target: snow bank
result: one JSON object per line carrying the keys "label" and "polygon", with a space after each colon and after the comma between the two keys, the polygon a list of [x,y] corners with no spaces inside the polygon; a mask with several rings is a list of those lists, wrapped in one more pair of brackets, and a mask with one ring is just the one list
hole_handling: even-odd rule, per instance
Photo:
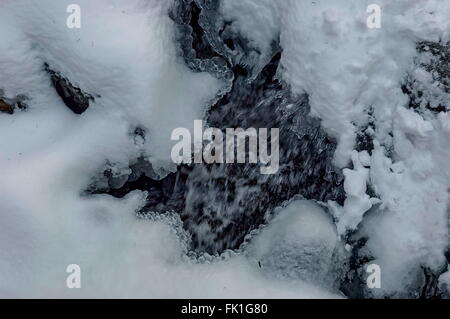
{"label": "snow bank", "polygon": [[332,291],[337,288],[336,281],[339,276],[344,250],[330,216],[319,206],[313,202],[302,200],[292,201],[286,208],[278,212],[276,216],[272,219],[267,227],[263,229],[259,235],[254,238],[247,248],[252,259],[258,262],[264,272],[276,277],[305,281]]}
{"label": "snow bank", "polygon": [[[410,285],[417,279],[417,273],[421,271],[420,266],[428,267],[437,272],[446,263],[444,252],[448,245],[448,196],[449,180],[444,178],[449,174],[449,162],[443,163],[441,156],[449,158],[450,144],[450,136],[448,130],[443,130],[442,123],[436,122],[432,131],[425,139],[414,138],[399,130],[394,135],[397,153],[397,162],[386,157],[384,148],[377,145],[372,157],[371,178],[376,191],[380,196],[382,203],[377,213],[367,221],[363,231],[369,238],[367,245],[377,259],[376,263],[382,267],[383,273],[382,282],[383,292],[387,293],[401,290]],[[400,112],[397,116],[404,116],[404,112],[408,112],[411,120],[416,118],[412,110]],[[399,124],[403,122],[398,119]],[[415,122],[406,121],[411,124]]]}
{"label": "snow bank", "polygon": [[[14,130],[20,131],[21,119],[27,117],[43,117],[48,119],[41,123],[42,128],[33,136],[40,141],[40,134],[51,132],[51,128],[60,123],[61,127],[51,133],[57,137],[73,128],[76,132],[82,126],[107,140],[103,143],[114,147],[121,146],[130,157],[136,157],[136,153],[145,153],[157,169],[174,169],[170,158],[171,140],[167,138],[175,127],[192,128],[194,119],[202,118],[209,101],[213,99],[221,84],[210,75],[190,72],[177,55],[173,34],[173,25],[167,14],[167,10],[171,3],[167,1],[132,1],[127,3],[119,1],[77,1],[82,9],[82,28],[69,30],[66,25],[66,9],[71,1],[40,1],[3,1],[1,10],[2,28],[1,34],[2,70],[0,81],[7,95],[26,94],[30,99],[30,114],[22,115],[14,125]],[[51,88],[47,75],[43,69],[44,62],[84,91],[94,96],[100,96],[88,111],[80,119],[73,115],[62,103]],[[138,149],[127,136],[138,126],[144,128],[149,136]],[[106,131],[100,131],[96,122],[107,118],[110,124]],[[111,136],[111,128],[122,131],[122,141],[118,141]],[[65,123],[57,117],[72,118]],[[8,140],[4,140],[5,147],[11,147]]]}

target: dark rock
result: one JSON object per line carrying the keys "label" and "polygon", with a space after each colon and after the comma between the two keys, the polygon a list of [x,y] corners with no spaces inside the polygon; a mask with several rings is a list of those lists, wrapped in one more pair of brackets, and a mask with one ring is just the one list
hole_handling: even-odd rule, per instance
{"label": "dark rock", "polygon": [[0,99],[0,112],[9,114],[13,114],[14,112],[14,106],[8,103],[1,98]]}
{"label": "dark rock", "polygon": [[50,75],[52,83],[58,94],[69,109],[70,108],[74,113],[79,114],[84,113],[88,108],[90,104],[90,101],[94,101],[94,97],[84,92],[79,88],[75,87],[69,80],[63,77],[55,71],[51,70],[48,64],[45,64],[45,69]]}
{"label": "dark rock", "polygon": [[436,299],[440,297],[441,293],[440,289],[439,288],[439,277],[444,271],[444,269],[437,273],[428,268],[423,268],[423,283],[420,295],[421,300],[422,299]]}

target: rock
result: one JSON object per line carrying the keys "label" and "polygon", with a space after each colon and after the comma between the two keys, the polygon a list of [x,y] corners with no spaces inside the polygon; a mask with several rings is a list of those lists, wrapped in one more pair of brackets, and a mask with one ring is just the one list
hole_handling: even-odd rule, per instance
{"label": "rock", "polygon": [[11,105],[2,99],[0,97],[0,112],[9,114],[13,114],[14,112],[14,107],[15,106]]}
{"label": "rock", "polygon": [[94,98],[90,95],[81,91],[81,89],[74,86],[70,81],[66,79],[56,72],[51,69],[48,64],[45,64],[45,70],[49,73],[51,77],[51,81],[58,94],[69,109],[71,109],[75,114],[81,114],[85,112],[88,108],[92,99],[93,102]]}
{"label": "rock", "polygon": [[14,98],[9,98],[4,95],[4,91],[0,88],[0,112],[9,114],[13,114],[16,108],[20,109],[21,110],[26,110],[27,106],[26,102],[29,98],[24,95],[18,95]]}

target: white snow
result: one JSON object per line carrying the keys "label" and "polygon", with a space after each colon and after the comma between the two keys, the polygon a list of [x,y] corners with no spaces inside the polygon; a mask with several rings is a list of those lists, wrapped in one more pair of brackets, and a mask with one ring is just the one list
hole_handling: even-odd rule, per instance
{"label": "white snow", "polygon": [[[426,138],[416,138],[406,135],[402,130],[396,130],[394,136],[396,148],[396,163],[386,157],[384,148],[378,144],[372,157],[371,176],[376,192],[380,194],[382,203],[379,211],[369,219],[364,231],[369,236],[368,247],[377,258],[377,262],[382,268],[383,272],[381,293],[388,293],[400,290],[409,285],[416,279],[415,275],[419,270],[418,265],[427,266],[434,270],[440,269],[446,262],[443,253],[449,243],[448,230],[448,212],[449,164],[448,160],[450,149],[449,145],[450,137],[449,132],[444,130],[440,123],[434,123],[433,132]],[[398,119],[399,127],[403,124]]]}
{"label": "white snow", "polygon": [[359,153],[355,151],[352,153],[353,169],[344,169],[343,173],[345,177],[344,185],[344,189],[347,195],[343,208],[335,202],[329,201],[329,205],[332,213],[337,220],[336,226],[339,234],[341,235],[345,235],[346,231],[356,229],[363,219],[364,214],[372,208],[373,204],[377,204],[379,200],[375,198],[370,198],[370,196],[366,194],[370,170],[363,166],[362,162],[364,162],[366,166],[370,166],[367,152],[363,152]]}
{"label": "white snow", "polygon": [[330,216],[319,206],[312,202],[304,200],[297,200],[292,202],[285,208],[278,212],[266,228],[253,238],[247,249],[252,259],[260,263],[262,270],[272,276],[294,280],[302,280],[332,291],[336,289],[336,280],[341,266],[342,256],[344,249],[343,245],[339,238]]}
{"label": "white snow", "polygon": [[233,26],[239,30],[249,41],[265,55],[269,54],[271,41],[275,41],[280,31],[280,15],[283,1],[259,0],[228,0],[221,2],[220,10],[225,20],[231,21]]}

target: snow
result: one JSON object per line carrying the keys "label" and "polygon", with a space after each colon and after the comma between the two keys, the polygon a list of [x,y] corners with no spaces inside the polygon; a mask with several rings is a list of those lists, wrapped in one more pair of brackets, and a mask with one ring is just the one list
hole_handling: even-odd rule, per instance
{"label": "snow", "polygon": [[264,0],[257,1],[253,0],[230,0],[221,2],[221,12],[225,20],[232,21],[233,25],[241,31],[243,35],[247,38],[254,47],[258,48],[263,55],[268,55],[270,51],[271,42],[276,40],[276,38],[279,32],[279,5],[278,1]]}
{"label": "snow", "polygon": [[[395,108],[405,103],[405,98],[400,89],[399,83],[416,54],[415,46],[417,41],[422,40],[436,41],[449,39],[450,22],[447,20],[450,13],[450,5],[437,0],[406,0],[394,1],[384,0],[376,2],[382,9],[382,29],[369,29],[366,24],[367,17],[366,8],[374,1],[346,0],[321,0],[312,2],[291,0],[275,1],[268,1],[245,0],[246,1],[225,1],[223,8],[229,18],[264,52],[269,47],[269,43],[280,37],[283,50],[282,63],[284,67],[283,77],[292,87],[294,93],[306,92],[310,95],[311,113],[321,118],[326,129],[339,140],[339,148],[336,154],[336,164],[342,167],[348,163],[354,143],[354,124],[363,121],[361,115],[367,107],[372,106],[383,117],[390,117]],[[248,12],[254,7],[260,7],[257,11]]]}
{"label": "snow", "polygon": [[370,170],[364,167],[362,163],[363,162],[368,166],[370,166],[367,152],[363,152],[360,153],[353,151],[352,158],[354,169],[344,169],[343,172],[345,178],[344,183],[344,189],[347,195],[343,208],[336,203],[331,201],[329,203],[332,214],[337,220],[336,224],[337,230],[340,235],[345,235],[347,231],[355,230],[363,219],[364,214],[370,210],[374,204],[379,203],[379,200],[375,198],[370,198],[370,196],[366,194]]}
{"label": "snow", "polygon": [[442,162],[437,157],[444,156],[449,159],[449,135],[436,125],[433,134],[425,140],[413,145],[406,135],[401,131],[395,132],[395,143],[401,145],[397,147],[398,157],[395,163],[386,157],[384,148],[378,144],[372,157],[371,178],[376,191],[380,195],[382,204],[378,213],[367,221],[364,232],[369,237],[368,246],[372,253],[379,258],[375,261],[382,267],[383,272],[382,283],[383,291],[389,293],[406,287],[415,280],[414,274],[419,271],[418,265],[423,265],[437,271],[446,263],[443,253],[448,245],[448,180],[442,176],[448,176],[449,164]]}
{"label": "snow", "polygon": [[[79,30],[66,28],[66,9],[70,1],[7,1],[2,3],[2,23],[8,26],[3,32],[2,51],[6,53],[2,58],[3,70],[1,78],[6,94],[11,95],[27,93],[31,99],[30,108],[33,118],[44,115],[44,108],[51,108],[50,114],[60,113],[74,119],[60,126],[66,130],[73,125],[86,125],[94,129],[97,118],[109,118],[110,126],[122,131],[122,135],[138,126],[144,127],[153,138],[133,152],[146,152],[157,170],[174,170],[170,158],[171,143],[166,138],[177,127],[193,128],[193,119],[202,118],[209,101],[213,99],[221,84],[210,75],[190,72],[177,55],[173,37],[173,26],[166,12],[169,2],[151,1],[144,6],[143,1],[133,1],[127,4],[115,1],[103,1],[96,3],[81,0],[78,4],[82,7],[82,26]],[[44,61],[89,94],[102,96],[79,120],[66,109],[50,89],[48,77],[43,70]],[[109,138],[109,130],[101,132],[96,128],[96,134]],[[112,143],[112,135],[109,144],[121,145],[126,142]],[[17,130],[20,123],[16,123],[13,129]],[[27,87],[27,92],[20,91]]]}
{"label": "snow", "polygon": [[[174,128],[185,127],[192,131],[195,119],[201,119],[207,107],[224,85],[212,75],[190,71],[179,56],[175,43],[174,26],[167,13],[172,1],[77,0],[82,9],[82,29],[67,29],[66,22],[68,0],[1,0],[0,5],[0,88],[9,99],[24,93],[29,98],[27,111],[9,115],[0,113],[0,297],[154,297],[339,298],[328,272],[338,272],[333,259],[346,232],[357,230],[368,237],[368,249],[382,269],[382,289],[375,292],[376,297],[393,293],[412,285],[421,266],[436,270],[446,263],[443,253],[448,245],[448,214],[450,179],[450,115],[445,111],[436,116],[425,116],[406,108],[408,99],[401,90],[402,80],[411,73],[429,93],[432,104],[437,105],[449,98],[424,69],[414,64],[417,41],[448,41],[450,29],[450,2],[438,0],[377,0],[382,8],[382,29],[368,29],[366,24],[368,0],[318,0],[314,1],[224,0],[221,7],[224,16],[259,49],[264,59],[270,56],[271,44],[280,38],[283,51],[281,76],[290,86],[294,94],[309,93],[312,115],[321,118],[323,127],[340,142],[335,155],[335,164],[343,169],[347,198],[343,207],[329,202],[335,224],[318,205],[297,200],[281,211],[251,241],[244,251],[208,261],[194,261],[187,257],[185,235],[179,233],[180,222],[169,218],[142,221],[135,217],[135,212],[144,205],[145,193],[135,192],[120,200],[105,196],[85,197],[81,195],[93,176],[108,162],[114,164],[119,177],[138,156],[145,155],[161,178],[175,168],[170,158],[170,134]],[[44,61],[87,93],[98,96],[83,116],[74,115],[56,94],[43,67]],[[367,125],[366,110],[373,107],[375,122],[375,149],[372,154],[354,151],[356,127]],[[67,264],[80,264],[82,271],[82,290],[68,290],[65,285]],[[131,133],[137,127],[145,128],[147,138],[137,142]],[[379,199],[371,198],[366,192],[370,181]],[[441,282],[448,283],[448,271]]]}
{"label": "snow", "polygon": [[258,235],[254,237],[248,248],[248,253],[255,262],[259,262],[263,271],[273,276],[281,278],[288,278],[293,281],[300,280],[308,282],[331,291],[336,290],[336,276],[340,270],[339,262],[342,257],[344,247],[340,241],[332,220],[328,214],[318,205],[312,202],[304,200],[293,200],[286,208],[282,209]]}
{"label": "snow", "polygon": [[[145,193],[135,192],[120,200],[105,196],[86,197],[81,194],[95,174],[108,162],[125,171],[131,161],[143,154],[151,161],[155,169],[162,176],[175,167],[170,158],[170,132],[177,127],[192,128],[195,119],[202,118],[207,106],[223,85],[209,74],[191,72],[178,55],[173,36],[173,25],[167,13],[170,1],[78,0],[82,10],[82,28],[73,30],[66,28],[66,7],[72,1],[61,0],[19,1],[0,2],[0,83],[5,95],[11,97],[24,93],[29,97],[28,110],[10,115],[0,114],[0,297],[78,298],[83,297],[152,297],[185,298],[189,297],[304,298],[340,297],[335,294],[307,284],[301,285],[269,278],[261,274],[258,267],[241,254],[206,262],[194,262],[187,257],[185,237],[175,231],[180,225],[174,225],[173,218],[143,221],[136,218],[135,212],[144,205]],[[74,115],[56,94],[43,67],[44,62],[88,93],[99,97],[82,116]],[[82,289],[66,288],[66,267],[70,264],[80,264]],[[147,138],[136,143],[130,133],[137,125],[147,129]]]}

